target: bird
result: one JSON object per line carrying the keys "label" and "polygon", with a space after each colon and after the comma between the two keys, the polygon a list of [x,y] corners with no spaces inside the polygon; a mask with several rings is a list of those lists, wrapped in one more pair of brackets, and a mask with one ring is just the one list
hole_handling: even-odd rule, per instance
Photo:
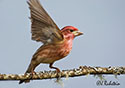
{"label": "bird", "polygon": [[[34,71],[37,66],[42,63],[45,64],[49,64],[49,67],[56,70],[58,74],[60,72],[61,72],[59,68],[53,66],[54,62],[59,60],[65,57],[69,54],[72,49],[73,39],[78,36],[82,35],[83,33],[81,32],[76,28],[72,26],[66,26],[60,30],[59,28],[49,15],[45,10],[41,4],[39,0],[28,0],[27,2],[29,6],[30,12],[31,18],[30,16],[31,22],[31,26],[32,40],[34,40],[38,42],[42,42],[43,44],[35,53],[32,57],[31,61],[28,68],[25,73],[25,74],[30,73],[32,74],[36,72]],[[30,82],[30,80],[20,80],[19,84],[24,83],[22,82],[26,83]]]}

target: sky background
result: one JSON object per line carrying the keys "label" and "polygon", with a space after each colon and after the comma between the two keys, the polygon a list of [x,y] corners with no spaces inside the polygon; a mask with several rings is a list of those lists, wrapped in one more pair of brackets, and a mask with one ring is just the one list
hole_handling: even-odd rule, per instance
{"label": "sky background", "polygon": [[[73,45],[73,49],[69,55],[65,58],[57,62],[53,65],[60,68],[61,70],[66,69],[76,68],[82,65],[91,66],[100,66],[104,67],[113,66],[125,66],[125,0],[40,0],[42,4],[49,14],[54,20],[61,29],[65,26],[70,25],[74,26],[84,33],[82,36],[75,38]],[[31,40],[30,21],[30,14],[26,0],[0,0],[0,73],[5,74],[23,74],[26,70],[30,62],[32,56],[35,52],[42,44]],[[76,87],[83,88],[103,88],[101,87],[110,88],[114,88],[114,86],[97,86],[96,83],[99,80],[92,76],[83,76],[75,78],[69,78],[68,80],[62,79],[64,84],[64,88],[78,88]],[[0,81],[0,88],[61,88],[61,86],[53,81],[56,79],[46,80],[32,81],[28,84],[19,85],[17,81]],[[125,84],[125,75],[118,76],[118,80],[112,75],[104,77],[109,81],[118,81],[120,84],[120,86],[115,86],[115,88],[124,88]],[[40,64],[36,69],[36,71],[50,70],[47,64]]]}

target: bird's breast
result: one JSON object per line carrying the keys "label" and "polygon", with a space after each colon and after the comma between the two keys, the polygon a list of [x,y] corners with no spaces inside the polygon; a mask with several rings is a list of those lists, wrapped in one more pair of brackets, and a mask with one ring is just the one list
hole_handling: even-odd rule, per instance
{"label": "bird's breast", "polygon": [[72,40],[67,40],[69,41],[65,41],[64,44],[63,44],[60,46],[58,55],[63,58],[63,57],[67,56],[70,52],[72,48]]}
{"label": "bird's breast", "polygon": [[72,41],[66,41],[60,44],[58,44],[52,45],[54,44],[46,45],[45,45],[39,48],[33,57],[37,59],[35,60],[41,63],[52,63],[63,58],[69,54],[72,48]]}

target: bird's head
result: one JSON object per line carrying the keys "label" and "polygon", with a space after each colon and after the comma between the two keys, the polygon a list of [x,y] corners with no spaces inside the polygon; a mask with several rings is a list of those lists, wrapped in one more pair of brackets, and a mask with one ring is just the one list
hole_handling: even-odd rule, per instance
{"label": "bird's head", "polygon": [[67,26],[65,27],[61,30],[61,31],[64,36],[64,37],[69,38],[73,38],[73,39],[77,36],[84,34],[81,32],[76,28],[72,26]]}

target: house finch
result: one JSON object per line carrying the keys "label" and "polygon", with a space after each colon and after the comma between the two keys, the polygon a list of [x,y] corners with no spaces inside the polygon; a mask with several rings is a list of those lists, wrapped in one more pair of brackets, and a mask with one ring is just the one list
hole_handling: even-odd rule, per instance
{"label": "house finch", "polygon": [[[37,66],[41,63],[49,64],[49,67],[55,69],[56,69],[57,72],[60,72],[59,68],[53,66],[53,64],[54,62],[63,58],[68,55],[72,48],[72,44],[73,40],[76,36],[82,35],[83,33],[78,31],[78,29],[72,26],[67,26],[60,30],[54,22],[41,5],[39,1],[40,0],[30,0],[27,2],[29,5],[31,15],[31,19],[30,17],[32,24],[31,23],[32,40],[36,40],[38,42],[42,42],[43,44],[36,52],[33,56],[30,64],[25,74],[28,73],[35,73],[34,71],[36,67]],[[24,83],[31,81],[29,80],[20,80],[19,84],[26,82]]]}

